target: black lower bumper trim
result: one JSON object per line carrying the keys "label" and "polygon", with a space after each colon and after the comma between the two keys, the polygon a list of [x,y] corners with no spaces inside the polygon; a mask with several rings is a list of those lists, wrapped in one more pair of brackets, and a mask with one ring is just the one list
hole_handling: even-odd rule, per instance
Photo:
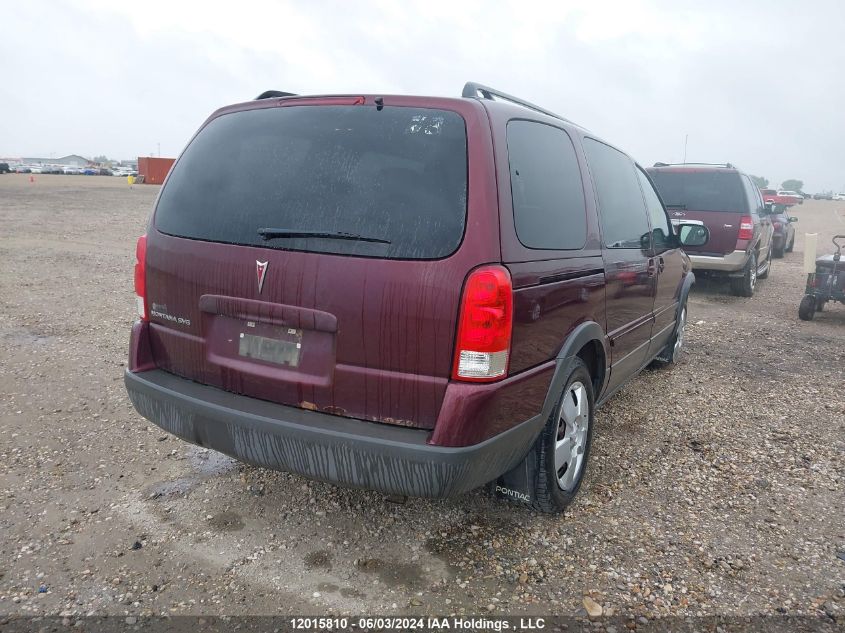
{"label": "black lower bumper trim", "polygon": [[227,392],[191,381],[160,370],[138,373],[125,372],[125,383],[132,402],[140,414],[163,429],[189,442],[213,449],[253,465],[295,473],[314,479],[393,494],[427,497],[444,497],[460,494],[489,482],[516,466],[526,454],[543,425],[543,420],[538,416],[482,443],[466,447],[443,447],[426,444],[429,431],[379,424],[281,405]]}

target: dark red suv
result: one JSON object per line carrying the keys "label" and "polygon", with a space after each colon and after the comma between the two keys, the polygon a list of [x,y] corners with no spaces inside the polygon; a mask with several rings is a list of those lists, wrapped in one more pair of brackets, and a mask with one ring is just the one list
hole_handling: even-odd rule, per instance
{"label": "dark red suv", "polygon": [[676,361],[683,342],[687,294],[694,279],[680,243],[703,244],[709,235],[701,225],[683,225],[676,234],[647,174],[624,154],[578,126],[531,104],[476,84],[466,84],[462,98],[391,96],[296,96],[276,93],[216,111],[203,125],[173,167],[161,191],[146,234],[138,240],[135,278],[139,318],[133,327],[126,385],[135,407],[145,417],[178,437],[255,464],[323,480],[396,494],[439,497],[458,494],[494,481],[498,493],[549,512],[566,506],[578,490],[589,453],[595,409],[649,363]]}
{"label": "dark red suv", "polygon": [[760,191],[753,183],[749,176],[731,164],[701,164],[689,163],[677,165],[658,163],[648,170],[674,221],[699,222],[710,230],[710,238],[706,246],[691,247],[689,253],[694,271],[727,280],[734,295],[749,297],[753,296],[757,281],[768,277],[771,269],[774,243],[771,202],[765,202]]}

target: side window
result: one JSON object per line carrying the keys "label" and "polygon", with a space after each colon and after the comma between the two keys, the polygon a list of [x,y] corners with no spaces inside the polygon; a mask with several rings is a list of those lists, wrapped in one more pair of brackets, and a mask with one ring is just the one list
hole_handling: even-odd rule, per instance
{"label": "side window", "polygon": [[648,218],[634,164],[626,155],[607,145],[589,138],[584,138],[584,148],[597,193],[600,210],[601,223],[604,243],[609,248],[642,249],[642,239],[649,234]]}
{"label": "side window", "polygon": [[758,209],[765,209],[765,203],[763,199],[762,194],[757,186],[752,183],[753,184],[757,199],[757,203]]}
{"label": "side window", "polygon": [[567,133],[558,128],[535,122],[515,120],[508,123],[507,138],[515,228],[519,241],[527,247],[537,249],[579,249],[585,245],[587,232],[585,199],[581,176],[573,144]]}
{"label": "side window", "polygon": [[641,168],[637,168],[637,173],[645,200],[651,224],[652,240],[652,244],[655,252],[659,253],[674,247],[676,245],[672,237],[673,234],[664,208],[647,175],[643,172]]}
{"label": "side window", "polygon": [[748,199],[748,205],[750,213],[757,214],[760,210],[761,205],[759,202],[759,196],[754,192],[758,191],[751,181],[746,175],[742,175],[742,181],[743,181]]}

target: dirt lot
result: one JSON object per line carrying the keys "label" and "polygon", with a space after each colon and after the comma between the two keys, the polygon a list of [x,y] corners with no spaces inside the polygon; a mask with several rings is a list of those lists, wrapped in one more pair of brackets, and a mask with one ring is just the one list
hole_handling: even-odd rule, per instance
{"label": "dirt lot", "polygon": [[701,283],[692,291],[687,356],[674,371],[646,371],[599,412],[591,464],[579,499],[564,516],[542,516],[491,499],[484,490],[446,501],[411,500],[400,506],[375,493],[342,489],[286,474],[251,468],[169,437],[133,412],[121,382],[133,309],[132,272],[135,238],[142,233],[158,187],[129,185],[118,177],[0,176],[0,614],[480,613],[575,614],[587,595],[617,614],[651,617],[662,614],[825,614],[845,616],[845,305],[829,307],[809,324],[796,318],[804,280],[801,268],[804,231],[819,232],[821,249],[830,253],[830,235],[845,232],[845,203],[809,201],[793,210],[800,219],[796,251],[777,261],[753,299],[735,298],[716,285]]}

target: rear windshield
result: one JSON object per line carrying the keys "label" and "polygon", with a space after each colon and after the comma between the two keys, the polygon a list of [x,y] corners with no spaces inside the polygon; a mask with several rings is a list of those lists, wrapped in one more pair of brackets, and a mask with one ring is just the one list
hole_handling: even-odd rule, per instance
{"label": "rear windshield", "polygon": [[286,106],[231,113],[211,121],[191,143],[173,169],[159,199],[155,215],[155,227],[166,234],[200,240],[294,250],[401,259],[437,259],[453,253],[462,241],[466,215],[467,181],[466,133],[463,118],[455,112],[401,107],[357,106]]}
{"label": "rear windshield", "polygon": [[712,211],[748,213],[748,202],[738,172],[700,171],[674,171],[655,169],[649,169],[649,173],[666,206],[699,211]]}

